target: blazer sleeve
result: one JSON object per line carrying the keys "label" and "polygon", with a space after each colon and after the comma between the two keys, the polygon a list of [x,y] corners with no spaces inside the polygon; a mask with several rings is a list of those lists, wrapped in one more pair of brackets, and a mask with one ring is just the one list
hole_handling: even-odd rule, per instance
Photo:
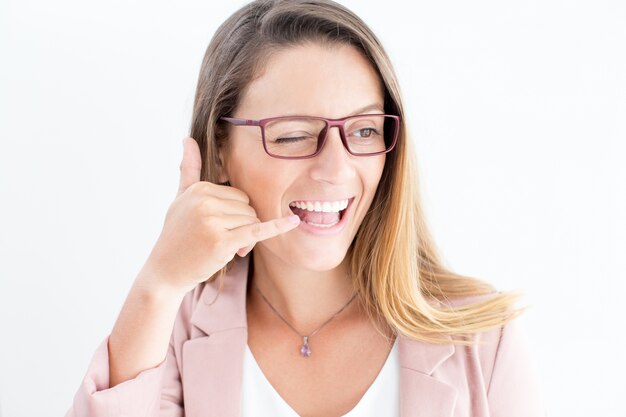
{"label": "blazer sleeve", "polygon": [[110,417],[131,416],[160,417],[184,417],[182,389],[180,375],[171,340],[166,357],[159,365],[142,371],[134,378],[109,389],[109,368],[108,335],[97,349],[89,365],[85,376],[74,397],[72,407],[66,412],[65,417]]}
{"label": "blazer sleeve", "polygon": [[490,417],[543,417],[547,415],[545,408],[538,372],[529,346],[526,332],[517,318],[502,327],[493,365],[493,369],[487,391],[487,396],[490,412]]}

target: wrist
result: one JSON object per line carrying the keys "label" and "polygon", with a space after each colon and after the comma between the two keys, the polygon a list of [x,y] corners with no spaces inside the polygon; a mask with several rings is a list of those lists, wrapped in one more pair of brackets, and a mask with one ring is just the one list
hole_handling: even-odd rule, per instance
{"label": "wrist", "polygon": [[149,263],[146,263],[138,275],[135,281],[135,287],[147,297],[162,302],[171,299],[181,301],[184,297],[188,290],[175,285],[163,275],[152,268]]}

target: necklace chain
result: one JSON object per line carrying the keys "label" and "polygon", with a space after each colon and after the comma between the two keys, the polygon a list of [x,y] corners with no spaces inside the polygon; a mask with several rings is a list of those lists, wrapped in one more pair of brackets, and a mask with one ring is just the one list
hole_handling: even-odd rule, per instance
{"label": "necklace chain", "polygon": [[270,307],[279,318],[286,324],[297,334],[302,337],[304,342],[300,350],[301,355],[305,357],[309,357],[312,352],[310,348],[308,343],[308,339],[314,335],[322,328],[339,314],[353,301],[357,294],[356,292],[348,302],[347,304],[342,307],[342,308],[308,336],[302,335],[288,322],[284,318],[272,305],[263,294],[256,284],[254,282],[254,286],[260,294],[264,300]]}

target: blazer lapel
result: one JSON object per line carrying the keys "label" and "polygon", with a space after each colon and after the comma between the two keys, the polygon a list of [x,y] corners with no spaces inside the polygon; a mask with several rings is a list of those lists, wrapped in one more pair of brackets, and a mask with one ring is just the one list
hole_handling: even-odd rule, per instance
{"label": "blazer lapel", "polygon": [[455,346],[450,344],[440,345],[421,342],[399,335],[398,343],[400,368],[400,412],[402,417],[453,417],[457,398],[457,389],[432,375],[435,370],[439,366],[455,352]]}
{"label": "blazer lapel", "polygon": [[219,284],[218,280],[205,284],[190,320],[191,324],[202,332],[199,337],[195,337],[185,342],[182,348],[183,356],[182,360],[183,368],[181,374],[184,389],[185,415],[189,417],[240,417],[240,412],[244,354],[247,342],[246,289],[248,259],[238,259],[230,270],[223,278],[223,287],[216,301]]}
{"label": "blazer lapel", "polygon": [[[200,335],[184,342],[182,349],[183,354],[181,375],[184,391],[185,413],[186,417],[240,417],[241,407],[241,393],[244,357],[247,340],[246,293],[249,257],[249,253],[245,258],[239,259],[225,276],[222,290],[217,301],[218,280],[205,284],[190,320],[191,324],[201,331]],[[402,417],[453,417],[457,397],[456,388],[436,378],[433,373],[444,361],[454,354],[455,348],[452,344],[441,345],[429,344],[398,335],[400,371],[400,409]]]}

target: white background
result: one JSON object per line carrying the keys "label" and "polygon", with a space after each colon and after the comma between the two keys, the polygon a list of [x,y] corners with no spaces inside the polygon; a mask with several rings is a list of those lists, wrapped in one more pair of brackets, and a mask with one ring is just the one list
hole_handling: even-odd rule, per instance
{"label": "white background", "polygon": [[[626,108],[626,2],[616,0],[447,1],[413,3],[352,0],[342,2],[365,20],[385,45],[399,77],[407,110],[407,123],[417,145],[425,204],[434,235],[449,266],[458,272],[486,279],[502,290],[523,289],[532,308],[524,318],[541,375],[549,416],[623,416],[626,336],[623,321],[626,232],[625,172]],[[118,1],[90,3],[82,1],[4,0],[0,1],[0,253],[0,400],[3,417],[64,415],[98,345],[111,330],[131,284],[159,234],[165,213],[177,189],[183,137],[188,133],[196,81],[204,51],[217,26],[245,2],[188,2]]]}

